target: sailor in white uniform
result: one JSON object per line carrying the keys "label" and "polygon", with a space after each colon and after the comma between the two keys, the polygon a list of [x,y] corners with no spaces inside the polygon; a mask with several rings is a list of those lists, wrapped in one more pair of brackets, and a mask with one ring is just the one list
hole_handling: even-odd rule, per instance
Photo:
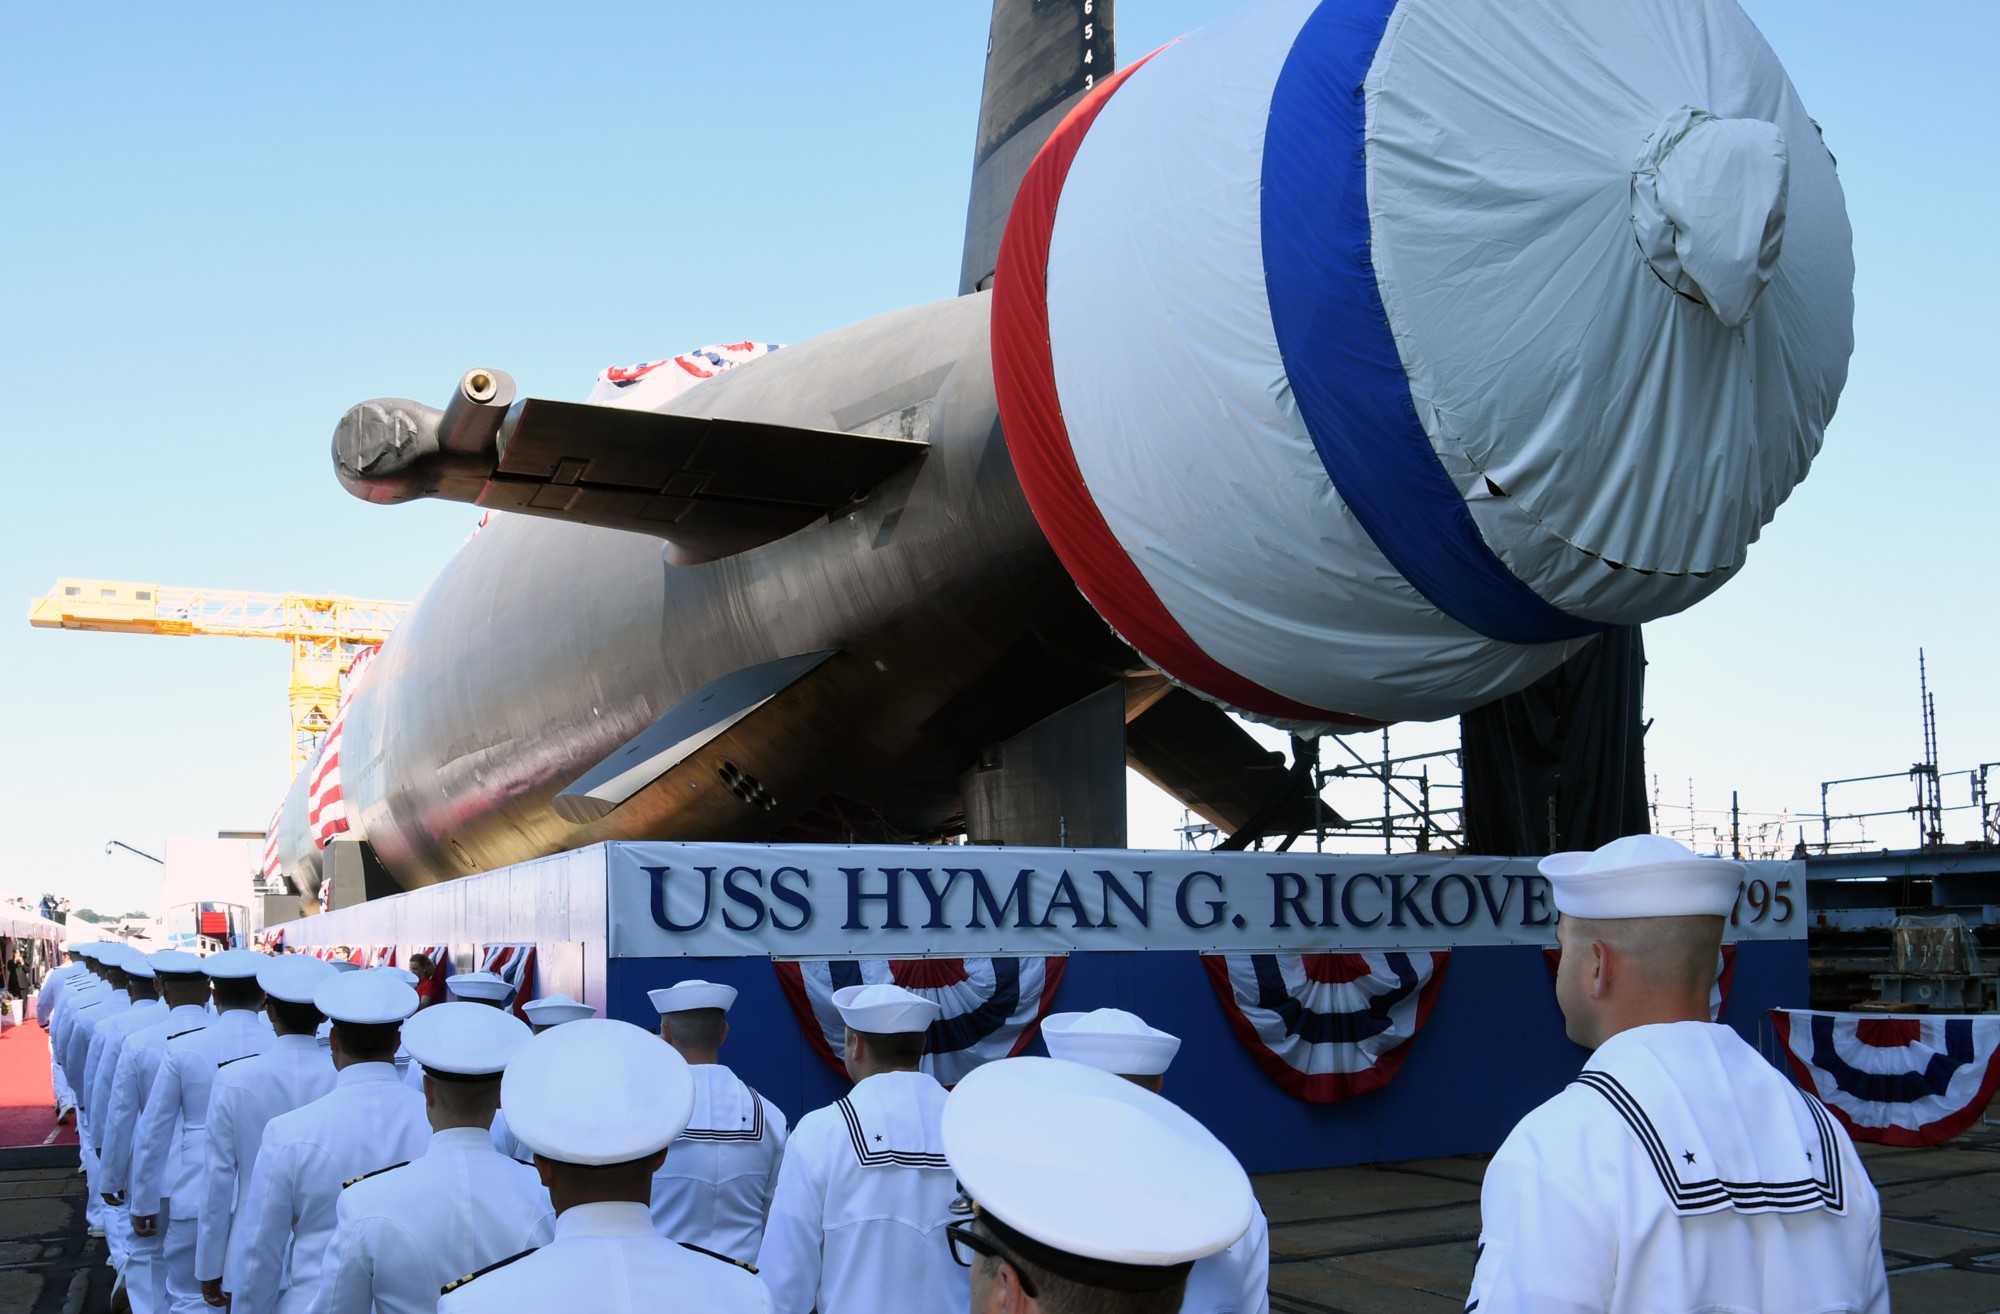
{"label": "sailor in white uniform", "polygon": [[[130,1036],[165,1018],[167,1006],[159,999],[154,970],[146,956],[128,947],[121,947],[131,1007],[98,1025],[86,1066],[92,1106],[106,1112],[111,1108],[117,1062]],[[101,1191],[100,1199],[109,1212],[105,1228],[110,1261],[123,1280],[128,1265],[132,1233],[126,1199],[122,1192]],[[110,1118],[108,1113],[93,1120],[89,1129],[93,1150],[99,1157],[99,1187],[104,1187],[102,1157]]]}
{"label": "sailor in white uniform", "polygon": [[1081,1311],[1114,1308],[1122,1314],[1175,1314],[1193,1263],[1217,1253],[1245,1232],[1257,1207],[1246,1174],[1228,1150],[1187,1112],[1141,1087],[1090,1066],[1025,1056],[984,1064],[954,1087],[943,1114],[943,1138],[951,1167],[964,1189],[947,1236],[952,1257],[971,1271],[969,1308],[975,1314],[1030,1314],[1044,1308]]}
{"label": "sailor in white uniform", "polygon": [[1740,891],[1741,864],[1700,857],[1667,838],[1635,835],[1592,852],[1555,854],[1539,864],[1552,888],[1562,954],[1555,988],[1570,1038],[1594,1051],[1578,1078],[1519,1122],[1488,1166],[1481,1197],[1482,1234],[1468,1309],[1564,1314],[1583,1311],[1888,1311],[1877,1195],[1846,1134],[1814,1096],[1800,1091],[1728,1027],[1709,1023],[1709,998],[1723,925]]}
{"label": "sailor in white uniform", "polygon": [[129,1189],[139,1121],[171,1040],[204,1030],[213,1020],[207,1009],[210,987],[203,959],[183,950],[164,950],[149,957],[166,1011],[149,1025],[131,1034],[118,1054],[111,1086],[110,1117],[105,1132],[104,1187],[127,1198],[126,1224],[131,1234],[125,1270],[127,1296],[135,1314],[165,1314],[169,1304],[163,1255],[168,1222],[164,1217],[134,1218],[129,1214]]}
{"label": "sailor in white uniform", "polygon": [[939,1138],[945,1088],[919,1068],[930,1025],[942,1012],[937,1004],[893,984],[869,984],[836,990],[832,998],[846,1025],[845,1063],[856,1084],[845,1098],[803,1116],[788,1140],[757,1264],[779,1314],[869,1314],[890,1309],[955,1310],[966,1307],[967,1274],[952,1261],[941,1240],[957,1190]]}
{"label": "sailor in white uniform", "polygon": [[[72,944],[65,947],[68,961],[54,969],[41,984],[34,998],[34,1017],[45,1033],[49,1032],[66,992],[80,978],[90,974],[84,964],[80,944]],[[50,1046],[50,1065],[54,1100],[59,1123],[74,1112],[77,1102],[62,1071],[51,1039]]]}
{"label": "sailor in white uniform", "polygon": [[170,1310],[175,1314],[203,1314],[205,1306],[194,1269],[198,1216],[205,1195],[206,1123],[210,1092],[220,1064],[260,1054],[274,1038],[263,1012],[264,996],[255,976],[266,957],[250,950],[228,950],[210,956],[202,963],[211,983],[215,1017],[205,1028],[169,1040],[134,1134],[129,1206],[134,1218],[167,1216],[162,1248]]}
{"label": "sailor in white uniform", "polygon": [[659,1237],[651,1227],[647,1204],[652,1174],[693,1111],[693,1080],[684,1061],[652,1034],[626,1023],[592,1018],[556,1027],[531,1039],[508,1064],[500,1092],[514,1129],[535,1155],[535,1166],[558,1212],[551,1243],[448,1285],[437,1305],[438,1314],[514,1314],[526,1310],[568,1310],[615,1314],[671,1309],[720,1314],[768,1314],[770,1303],[763,1286],[741,1265]]}
{"label": "sailor in white uniform", "polygon": [[243,1208],[264,1129],[272,1118],[317,1100],[332,1090],[336,1076],[329,1050],[318,1043],[315,1034],[324,1017],[311,1001],[318,986],[339,974],[330,964],[303,954],[268,957],[258,967],[257,980],[266,997],[266,1013],[275,1035],[263,1053],[219,1065],[210,1094],[207,1118],[205,1194],[197,1230],[195,1272],[206,1305],[225,1307],[234,1274],[230,1248],[237,1217]]}
{"label": "sailor in white uniform", "polygon": [[330,1050],[337,1074],[333,1090],[318,1100],[273,1118],[266,1126],[233,1246],[240,1259],[231,1295],[234,1314],[307,1314],[317,1301],[342,1184],[367,1173],[416,1158],[428,1144],[430,1133],[422,1096],[399,1081],[392,1062],[403,1020],[416,1010],[416,992],[389,972],[366,970],[336,975],[315,989],[314,1005],[331,1020]]}
{"label": "sailor in white uniform", "polygon": [[535,1170],[498,1153],[488,1139],[492,1114],[499,1104],[501,1075],[509,1059],[532,1037],[529,1027],[511,1014],[458,1001],[423,1010],[404,1023],[403,1042],[423,1072],[431,1139],[421,1158],[350,1181],[341,1193],[317,1311],[326,1314],[431,1314],[451,1280],[548,1243],[553,1233],[554,1214],[549,1195]]}
{"label": "sailor in white uniform", "polygon": [[[515,993],[515,987],[497,974],[484,971],[458,973],[448,978],[445,987],[451,1001],[473,1003],[504,1012]],[[500,1153],[527,1164],[532,1157],[511,1133],[504,1110],[496,1109],[490,1129],[490,1141]],[[405,1081],[417,1089],[422,1090],[422,1074],[420,1066],[411,1063],[405,1073]]]}
{"label": "sailor in white uniform", "polygon": [[119,943],[101,947],[94,965],[104,988],[78,993],[74,1010],[65,1010],[69,1024],[61,1040],[65,1077],[80,1100],[79,1123],[80,1158],[89,1186],[87,1209],[93,1228],[104,1229],[109,1217],[102,1202],[101,1163],[92,1146],[99,1138],[92,1123],[104,1116],[104,1110],[90,1107],[86,1062],[97,1026],[131,1008],[123,964],[125,955],[134,951]]}
{"label": "sailor in white uniform", "polygon": [[595,1009],[564,994],[559,993],[524,1003],[521,1007],[533,1032],[538,1034],[555,1026],[595,1016]]}
{"label": "sailor in white uniform", "polygon": [[[1040,1026],[1050,1057],[1083,1064],[1116,1074],[1157,1094],[1162,1090],[1165,1072],[1181,1048],[1180,1038],[1152,1027],[1135,1014],[1110,1007],[1087,1012],[1051,1013]],[[1222,1251],[1197,1260],[1189,1276],[1181,1314],[1269,1314],[1269,1233],[1267,1217],[1253,1202],[1252,1222],[1243,1235]]]}
{"label": "sailor in white uniform", "polygon": [[659,1017],[660,1036],[689,1063],[695,1081],[695,1107],[689,1126],[670,1148],[669,1156],[652,1181],[652,1222],[661,1235],[750,1263],[756,1260],[786,1141],[787,1121],[780,1110],[718,1061],[718,1050],[729,1032],[725,1015],[737,996],[735,987],[691,979],[648,994]]}

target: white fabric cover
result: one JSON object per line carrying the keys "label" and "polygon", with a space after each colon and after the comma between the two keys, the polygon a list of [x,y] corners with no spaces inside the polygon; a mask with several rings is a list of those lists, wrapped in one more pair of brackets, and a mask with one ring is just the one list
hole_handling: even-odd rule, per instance
{"label": "white fabric cover", "polygon": [[1270,317],[1260,236],[1262,153],[1273,85],[1313,0],[1266,0],[1163,49],[1116,91],[1085,138],[1063,188],[1047,269],[1050,340],[1064,418],[1089,495],[1164,606],[1208,655],[1258,684],[1306,705],[1392,720],[1442,718],[1524,685],[1561,662],[1581,644],[1520,647],[1494,643],[1442,615],[1388,563],[1336,493],[1294,404]]}
{"label": "white fabric cover", "polygon": [[[1811,463],[1845,380],[1852,343],[1852,239],[1833,162],[1773,52],[1734,0],[1522,0],[1502,5],[1403,0],[1393,14],[1366,83],[1372,259],[1419,417],[1493,551],[1540,595],[1575,615],[1630,624],[1682,610],[1721,585]],[[1689,276],[1731,282],[1723,313],[1677,294],[1648,264],[1635,240],[1634,193],[1652,143],[1686,109],[1712,117],[1658,168],[1659,201],[1677,225],[1698,225],[1678,249]],[[1753,299],[1745,280],[1716,275],[1718,267],[1762,264],[1766,214],[1777,191],[1783,250],[1768,271],[1769,284],[1740,328],[1725,322]],[[1753,157],[1779,148],[1789,160],[1786,183]]]}

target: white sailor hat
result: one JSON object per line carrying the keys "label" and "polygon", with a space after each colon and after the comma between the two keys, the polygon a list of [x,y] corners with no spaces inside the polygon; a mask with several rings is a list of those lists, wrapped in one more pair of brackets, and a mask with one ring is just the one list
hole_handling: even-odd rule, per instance
{"label": "white sailor hat", "polygon": [[204,960],[204,970],[213,980],[234,980],[255,978],[262,964],[268,960],[267,956],[251,950],[231,949],[212,954]]}
{"label": "white sailor hat", "polygon": [[285,955],[265,958],[257,973],[258,982],[268,996],[286,1002],[312,1004],[319,985],[339,975],[327,962],[304,955]]}
{"label": "white sailor hat", "polygon": [[155,970],[146,954],[135,948],[128,945],[117,947],[117,955],[112,964],[129,975],[151,979],[155,976]]}
{"label": "white sailor hat", "polygon": [[562,993],[531,1001],[521,1006],[531,1025],[538,1027],[549,1027],[577,1021],[594,1016],[594,1011],[591,1006],[579,1002]]}
{"label": "white sailor hat", "polygon": [[496,1002],[503,1002],[514,993],[514,987],[503,978],[491,972],[477,971],[457,974],[446,979],[447,990],[454,996],[461,999]]}
{"label": "white sailor hat", "polygon": [[360,965],[346,958],[321,959],[339,973],[352,973],[362,970]]}
{"label": "white sailor hat", "polygon": [[1247,1175],[1232,1154],[1198,1121],[1168,1100],[1112,1074],[1062,1060],[1024,1057],[989,1062],[968,1074],[948,1095],[942,1118],[943,1149],[971,1205],[1002,1247],[1063,1277],[1088,1286],[1126,1291],[1159,1290],[1182,1278],[1194,1260],[1222,1251],[1247,1231],[1255,1205]]}
{"label": "white sailor hat", "polygon": [[1699,856],[1677,841],[1663,836],[1641,835],[1620,838],[1595,850],[1558,853],[1541,859],[1537,869],[1549,879],[1555,907],[1563,915],[1587,919],[1621,919],[1699,915],[1728,916],[1734,905],[1745,870],[1740,862]]}
{"label": "white sailor hat", "polygon": [[414,990],[390,974],[377,971],[357,971],[328,977],[315,988],[312,1001],[315,1007],[333,1022],[360,1025],[399,1023],[417,1010],[418,1000]]}
{"label": "white sailor hat", "polygon": [[508,1012],[473,1003],[446,1002],[421,1011],[407,1021],[402,1029],[402,1042],[410,1057],[432,1075],[449,1079],[489,1080],[498,1078],[516,1052],[532,1038],[530,1027]]}
{"label": "white sailor hat", "polygon": [[500,1095],[512,1135],[537,1155],[568,1164],[605,1165],[643,1159],[666,1147],[686,1128],[694,1107],[694,1078],[684,1058],[653,1034],[623,1021],[589,1018],[538,1033],[507,1064]]}
{"label": "white sailor hat", "polygon": [[1093,1011],[1050,1014],[1041,1023],[1043,1039],[1052,1058],[1081,1063],[1113,1074],[1133,1076],[1164,1075],[1181,1045],[1180,1038],[1155,1028],[1128,1011],[1103,1007]]}
{"label": "white sailor hat", "polygon": [[853,1030],[874,1034],[893,1034],[925,1031],[942,1012],[941,1005],[896,985],[885,982],[844,987],[833,992],[832,1000],[846,1025]]}
{"label": "white sailor hat", "polygon": [[151,954],[148,959],[155,975],[206,975],[206,960],[190,952],[174,949],[166,949]]}
{"label": "white sailor hat", "polygon": [[650,990],[647,995],[657,1013],[663,1014],[702,1009],[719,1009],[725,1012],[732,1006],[738,994],[737,989],[731,986],[697,979],[680,981],[668,988]]}

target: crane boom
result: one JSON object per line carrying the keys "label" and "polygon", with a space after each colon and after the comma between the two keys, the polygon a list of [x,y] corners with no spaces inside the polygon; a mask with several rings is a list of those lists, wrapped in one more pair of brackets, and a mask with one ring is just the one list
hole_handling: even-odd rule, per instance
{"label": "crane boom", "polygon": [[31,602],[29,621],[33,627],[141,634],[272,638],[288,642],[292,650],[289,759],[293,778],[308,763],[331,724],[339,702],[341,680],[363,649],[383,643],[409,610],[409,603],[315,594],[181,588],[127,582],[63,578],[46,595]]}

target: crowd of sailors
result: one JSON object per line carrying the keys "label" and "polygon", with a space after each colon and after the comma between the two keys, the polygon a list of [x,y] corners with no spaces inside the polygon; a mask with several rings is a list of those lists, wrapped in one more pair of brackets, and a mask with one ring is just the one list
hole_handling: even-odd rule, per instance
{"label": "crowd of sailors", "polygon": [[[486,971],[448,977],[449,1001],[420,1008],[413,973],[247,951],[143,953],[111,942],[75,945],[38,993],[62,1111],[76,1109],[91,1220],[135,1314],[268,1314],[669,1309],[833,1314],[1222,1313],[1268,1311],[1269,1232],[1243,1169],[1216,1136],[1160,1093],[1181,1041],[1121,1009],[1049,1015],[1040,1026],[1049,1055],[985,1063],[948,1091],[921,1069],[937,1003],[890,983],[837,990],[851,1091],[795,1123],[721,1063],[735,989],[696,979],[651,992],[657,1034],[558,995],[508,1009],[512,986]],[[1469,1311],[1887,1310],[1877,1196],[1843,1128],[1707,1010],[1718,947],[1742,870],[1653,836],[1543,860],[1560,918],[1557,994],[1571,1038],[1594,1052],[1577,1080],[1522,1120],[1488,1166]]]}

